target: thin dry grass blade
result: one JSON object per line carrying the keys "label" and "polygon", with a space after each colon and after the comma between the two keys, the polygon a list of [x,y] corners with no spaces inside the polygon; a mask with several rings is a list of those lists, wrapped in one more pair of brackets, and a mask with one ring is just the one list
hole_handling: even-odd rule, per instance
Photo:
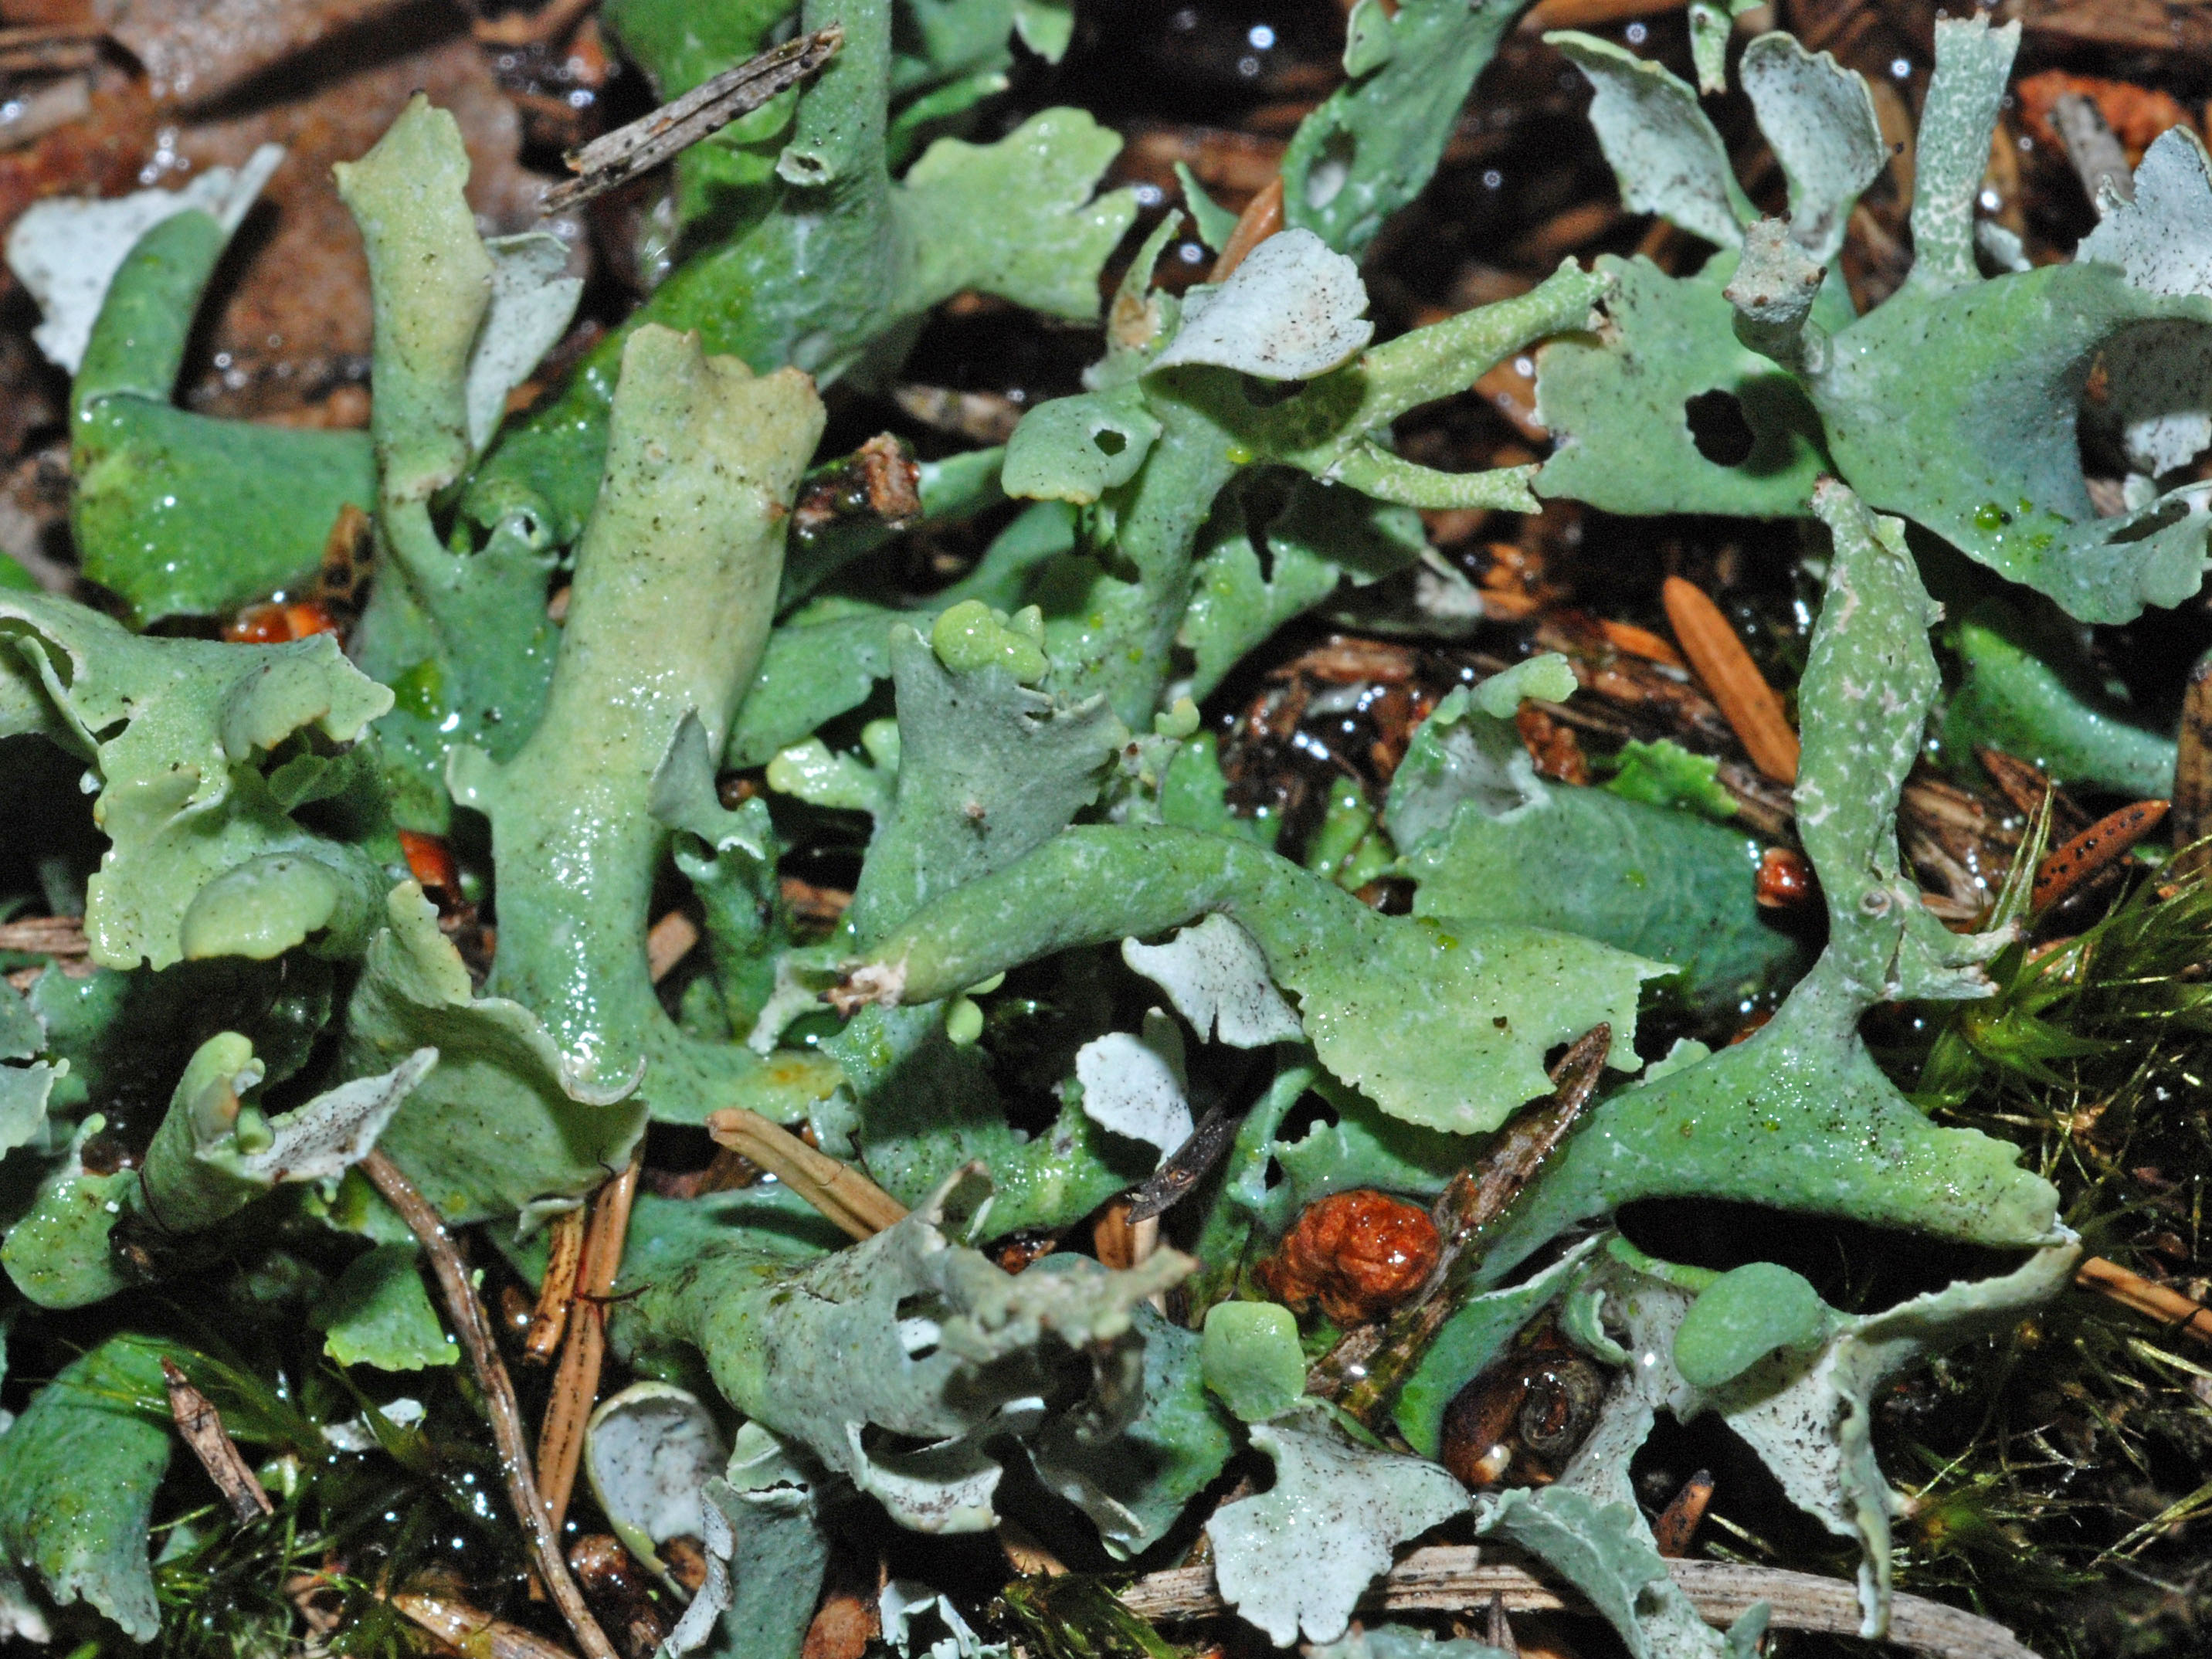
{"label": "thin dry grass blade", "polygon": [[854,1239],[866,1239],[905,1218],[907,1209],[860,1172],[807,1145],[804,1140],[747,1109],[735,1107],[715,1113],[707,1121],[710,1133],[716,1141],[775,1175]]}

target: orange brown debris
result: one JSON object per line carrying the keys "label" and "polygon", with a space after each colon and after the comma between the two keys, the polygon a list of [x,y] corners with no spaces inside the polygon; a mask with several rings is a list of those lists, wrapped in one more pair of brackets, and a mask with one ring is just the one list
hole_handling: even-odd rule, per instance
{"label": "orange brown debris", "polygon": [[1795,849],[1771,846],[1763,852],[1756,879],[1756,902],[1766,908],[1795,908],[1812,903],[1817,894],[1817,882],[1808,861]]}
{"label": "orange brown debris", "polygon": [[1238,218],[1210,274],[1209,281],[1218,283],[1225,280],[1261,242],[1281,229],[1284,224],[1283,185],[1279,175],[1253,197]]}
{"label": "orange brown debris", "polygon": [[459,879],[457,863],[446,841],[437,836],[402,830],[397,833],[413,878],[427,891],[437,890],[459,896]]}
{"label": "orange brown debris", "polygon": [[1260,1281],[1271,1295],[1297,1309],[1318,1301],[1324,1314],[1339,1325],[1362,1323],[1381,1317],[1419,1291],[1439,1258],[1441,1245],[1437,1228],[1425,1210],[1372,1189],[1335,1194],[1306,1207],[1273,1256],[1257,1270]]}
{"label": "orange brown debris", "polygon": [[1585,786],[1590,781],[1588,763],[1574,730],[1532,703],[1524,702],[1516,714],[1516,726],[1540,775],[1569,785]]}
{"label": "orange brown debris", "polygon": [[2118,810],[2075,836],[2048,856],[2039,867],[2032,891],[2032,909],[2043,911],[2078,888],[2085,880],[2121,859],[2164,821],[2170,806],[2166,800],[2143,800]]}
{"label": "orange brown debris", "polygon": [[2145,149],[2161,133],[2177,125],[2194,131],[2195,125],[2187,108],[2170,94],[2130,82],[2051,70],[2022,78],[2015,88],[2022,130],[2035,143],[2057,149],[2063,145],[2051,118],[2060,99],[2069,94],[2087,97],[2094,104],[2134,166],[2140,163]]}
{"label": "orange brown debris", "polygon": [[1795,784],[1799,757],[1799,742],[1779,699],[1720,610],[1702,590],[1679,576],[1668,577],[1662,599],[1682,653],[1759,770],[1778,781]]}

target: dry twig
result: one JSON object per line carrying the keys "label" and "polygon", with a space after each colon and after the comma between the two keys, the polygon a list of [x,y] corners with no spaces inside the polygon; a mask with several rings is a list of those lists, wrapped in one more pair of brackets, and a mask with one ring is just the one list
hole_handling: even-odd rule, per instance
{"label": "dry twig", "polygon": [[2212,1343],[2212,1310],[2178,1291],[2159,1285],[2103,1257],[2087,1257],[2078,1266],[2075,1278],[2076,1286],[2097,1292],[2201,1342]]}
{"label": "dry twig", "polygon": [[671,910],[652,925],[646,939],[649,976],[653,983],[659,984],[677,967],[702,936],[698,924],[681,910]]}
{"label": "dry twig", "polygon": [[1279,175],[1254,196],[1241,214],[1212,269],[1209,280],[1216,284],[1224,282],[1260,243],[1284,228],[1283,185]]}
{"label": "dry twig", "polygon": [[2060,95],[2052,111],[2052,120],[2066,154],[2093,208],[2102,215],[2104,193],[2108,190],[2121,202],[2133,200],[2133,179],[2124,150],[2095,101],[2080,93]]}
{"label": "dry twig", "polygon": [[587,1659],[617,1659],[616,1652],[584,1601],[561,1553],[558,1534],[536,1484],[513,1384],[497,1351],[489,1322],[442,1218],[385,1153],[372,1151],[359,1167],[402,1218],[425,1251],[459,1338],[471,1361],[484,1399],[511,1504],[529,1539],[538,1573]]}
{"label": "dry twig", "polygon": [[573,1659],[567,1650],[510,1623],[496,1618],[453,1595],[415,1591],[392,1594],[388,1602],[409,1620],[465,1655],[479,1656],[481,1659]]}
{"label": "dry twig", "polygon": [[30,917],[12,922],[0,923],[0,951],[10,951],[64,957],[82,957],[88,955],[89,947],[82,917]]}
{"label": "dry twig", "polygon": [[1127,1219],[1133,1224],[1158,1218],[1195,1188],[1232,1145],[1242,1120],[1231,1115],[1218,1103],[1207,1110],[1188,1136],[1132,1194]]}
{"label": "dry twig", "polygon": [[616,1282],[641,1164],[641,1152],[600,1189],[586,1231],[575,1296],[581,1312],[571,1314],[566,1341],[540,1427],[537,1479],[550,1516],[556,1530],[563,1521],[582,1454],[585,1427],[597,1398],[605,1351],[604,1304]]}
{"label": "dry twig", "polygon": [[569,153],[564,161],[580,176],[547,190],[541,208],[548,216],[564,212],[669,160],[798,82],[826,63],[842,43],[842,29],[835,26],[798,38],[735,66],[646,116]]}
{"label": "dry twig", "polygon": [[[1445,1611],[1464,1613],[1487,1606],[1495,1596],[1509,1613],[1580,1611],[1582,1607],[1492,1547],[1447,1546],[1416,1550],[1392,1569],[1359,1604],[1367,1612]],[[1773,1628],[1855,1637],[1862,1618],[1855,1584],[1806,1573],[1727,1562],[1678,1559],[1668,1562],[1669,1574],[1708,1623],[1725,1626],[1760,1600],[1770,1603]],[[1995,1622],[1919,1596],[1893,1595],[1888,1641],[1941,1659],[2036,1659],[2033,1652]],[[1154,1622],[1216,1616],[1230,1610],[1214,1583],[1212,1565],[1171,1569],[1141,1578],[1120,1594],[1124,1605],[1139,1616]]]}
{"label": "dry twig", "polygon": [[169,1405],[179,1434],[230,1505],[237,1523],[243,1526],[274,1512],[273,1502],[223,1425],[216,1407],[206,1395],[193,1386],[179,1366],[165,1355],[161,1360]]}
{"label": "dry twig", "polygon": [[581,1206],[556,1216],[549,1225],[549,1257],[538,1302],[524,1345],[524,1358],[538,1364],[550,1364],[562,1347],[582,1264],[586,1215]]}
{"label": "dry twig", "polygon": [[2179,853],[2170,867],[2169,877],[2175,879],[2212,864],[2212,848],[2195,845],[2212,833],[2212,653],[2192,666],[2185,694],[2178,733],[2176,765],[2172,802],[2172,840]]}
{"label": "dry twig", "polygon": [[775,1176],[852,1237],[864,1240],[905,1218],[907,1209],[857,1170],[807,1145],[804,1140],[745,1109],[732,1108],[711,1115],[707,1126],[715,1141]]}
{"label": "dry twig", "polygon": [[1506,1210],[1572,1127],[1601,1077],[1612,1039],[1611,1025],[1601,1022],[1577,1041],[1551,1071],[1555,1092],[1511,1118],[1478,1164],[1455,1176],[1437,1203],[1432,1215],[1442,1243],[1437,1263],[1417,1297],[1392,1315],[1386,1326],[1352,1330],[1316,1366],[1314,1378],[1326,1393],[1341,1388],[1340,1405],[1351,1414],[1372,1423],[1390,1406],[1404,1380],[1459,1304],[1464,1263],[1476,1260],[1469,1252],[1486,1228]]}
{"label": "dry twig", "polygon": [[1693,1474],[1653,1523],[1653,1533],[1657,1552],[1662,1557],[1672,1559],[1685,1556],[1710,1504],[1716,1485],[1710,1471],[1701,1469]]}

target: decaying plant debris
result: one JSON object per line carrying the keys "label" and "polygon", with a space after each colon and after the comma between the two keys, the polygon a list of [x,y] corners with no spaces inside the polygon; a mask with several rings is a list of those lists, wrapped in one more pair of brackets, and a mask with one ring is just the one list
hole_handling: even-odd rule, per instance
{"label": "decaying plant debris", "polygon": [[9,479],[0,514],[0,758],[19,823],[0,840],[0,1214],[11,1419],[0,1425],[0,1632],[70,1652],[724,1654],[739,1659],[1306,1653],[1338,1659],[1818,1654],[1883,1641],[1948,1656],[2190,1652],[2212,1607],[2212,1271],[2203,1267],[2212,728],[2201,584],[2212,526],[2212,186],[2192,7],[1468,0],[1076,10],[1065,0],[618,0],[469,16],[365,3],[47,6],[0,33]]}

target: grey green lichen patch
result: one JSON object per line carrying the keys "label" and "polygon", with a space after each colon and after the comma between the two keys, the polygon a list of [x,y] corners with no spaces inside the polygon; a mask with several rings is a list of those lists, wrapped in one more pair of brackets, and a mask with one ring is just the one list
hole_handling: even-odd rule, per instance
{"label": "grey green lichen patch", "polygon": [[[1542,475],[1543,488],[1622,512],[1724,511],[1772,516],[1809,511],[1813,478],[1826,462],[1874,508],[1906,516],[2004,576],[2051,597],[2078,619],[2113,623],[2190,597],[2201,581],[2211,507],[2201,486],[2165,475],[2201,445],[2201,397],[2185,383],[2212,332],[2212,293],[2199,256],[2212,210],[2212,181],[2179,135],[2147,161],[2144,200],[2085,240],[2073,263],[1983,277],[1975,261],[1973,208],[2019,31],[1978,18],[1942,21],[1916,158],[1913,270],[1904,289],[1860,318],[1843,296],[1823,304],[1814,280],[1835,252],[1843,218],[1881,163],[1872,108],[1857,78],[1774,34],[1751,44],[1741,65],[1745,87],[1791,185],[1789,236],[1759,229],[1693,93],[1662,66],[1589,37],[1554,37],[1598,88],[1590,112],[1630,206],[1663,215],[1722,249],[1697,276],[1673,279],[1630,265],[1597,343],[1565,343],[1545,355],[1539,409],[1565,441]],[[2081,471],[2075,427],[2091,364],[2102,361],[2113,386],[2112,416],[2144,465],[2118,518],[2098,516]],[[1750,453],[1723,460],[1694,453],[1686,415],[1695,398],[1728,395],[1753,437]]]}
{"label": "grey green lichen patch", "polygon": [[[1358,259],[1431,173],[1517,0],[1360,0],[1346,26],[1346,81],[1307,118],[1282,161],[1287,228],[1218,283],[1175,293],[1157,280],[1172,212],[1128,264],[1081,392],[1030,410],[1003,448],[969,449],[922,466],[920,523],[977,524],[981,552],[949,586],[902,592],[894,524],[869,518],[793,531],[826,421],[812,376],[890,385],[923,318],[962,289],[1079,321],[1095,316],[1100,274],[1135,214],[1131,192],[1097,191],[1120,141],[1086,112],[978,114],[1018,55],[1062,52],[1073,27],[1064,4],[611,0],[608,21],[664,92],[697,85],[794,24],[845,42],[816,78],[696,148],[678,164],[665,219],[635,249],[652,295],[532,414],[502,431],[508,394],[564,331],[577,297],[560,245],[479,234],[449,116],[418,99],[368,155],[341,170],[368,256],[377,330],[368,441],[225,426],[170,406],[193,314],[236,220],[216,188],[133,207],[88,333],[73,404],[84,565],[134,619],[202,615],[295,583],[349,502],[373,509],[377,571],[347,655],[329,637],[261,647],[145,633],[0,574],[0,757],[58,745],[93,799],[83,891],[94,973],[47,969],[26,1000],[0,990],[0,1261],[33,1310],[104,1306],[93,1351],[33,1395],[0,1449],[0,1534],[58,1601],[78,1595],[139,1638],[161,1635],[144,1542],[170,1442],[143,1314],[220,1256],[238,1275],[201,1299],[211,1323],[258,1298],[311,1334],[310,1367],[410,1374],[443,1390],[457,1358],[415,1248],[350,1170],[374,1145],[453,1225],[493,1228],[526,1278],[544,1247],[529,1235],[645,1151],[649,1164],[741,1104],[806,1134],[911,1210],[858,1243],[779,1182],[694,1198],[637,1195],[615,1296],[604,1306],[617,1358],[653,1379],[615,1393],[594,1418],[586,1460],[609,1520],[647,1565],[695,1535],[711,1562],[680,1630],[751,1659],[795,1659],[831,1557],[860,1504],[927,1534],[1049,1516],[1078,1544],[1138,1564],[1202,1528],[1237,1614],[1278,1643],[1333,1644],[1331,1659],[1484,1659],[1479,1644],[1348,1630],[1358,1599],[1407,1543],[1446,1521],[1528,1550],[1650,1655],[1744,1659],[1757,1618],[1710,1630],[1668,1576],[1627,1479],[1658,1410],[1717,1415],[1795,1502],[1863,1553],[1866,1631],[1878,1634],[1899,1504],[1872,1453],[1871,1404],[1886,1379],[2053,1296],[2071,1269],[2055,1189],[2009,1144],[1929,1114],[1899,1091],[1859,1030],[1881,1004],[1972,1000],[2013,942],[2020,883],[1979,934],[1938,926],[1900,854],[1898,811],[1933,713],[1957,752],[1987,740],[2072,781],[2160,794],[2174,763],[2065,637],[2193,594],[2203,562],[2212,163],[2169,134],[2071,264],[1984,276],[1974,194],[2016,33],[1940,26],[1922,126],[1912,277],[1863,319],[1839,278],[1842,233],[1887,156],[1867,86],[1826,56],[1771,33],[1738,61],[1756,118],[1782,172],[1761,218],[1696,92],[1624,48],[1579,35],[1556,42],[1597,90],[1591,106],[1624,197],[1714,245],[1678,278],[1644,258],[1568,264],[1524,295],[1376,342]],[[1630,742],[1571,787],[1539,775],[1516,722],[1577,696],[1577,665],[1548,653],[1450,692],[1415,730],[1386,787],[1340,778],[1315,826],[1243,817],[1211,701],[1274,635],[1316,611],[1340,617],[1437,581],[1422,510],[1532,512],[1556,495],[1626,512],[1801,520],[1819,600],[1795,706],[1803,754],[1792,827],[1820,878],[1826,942],[1755,902],[1770,819],[1739,811],[1714,756]],[[1546,1062],[1601,1025],[1610,1061],[1565,1139],[1439,1280],[1434,1327],[1342,1416],[1306,1391],[1331,1333],[1268,1298],[1257,1268],[1313,1201],[1359,1189],[1429,1203],[1553,1094]],[[1641,1255],[1608,1228],[1645,1199],[1759,1206],[2028,1255],[2023,1265],[1880,1312],[1832,1307],[1793,1270],[1761,1260],[1694,1269]],[[1553,1485],[1472,1498],[1436,1461],[1449,1403],[1537,1320],[1614,1374],[1595,1431]],[[1541,464],[1444,472],[1400,452],[1395,428],[1496,364],[1540,354],[1539,409],[1558,440]],[[1010,1234],[1074,1230],[1175,1161],[1194,1134],[1227,1141],[1217,1170],[1180,1194],[1170,1236],[1189,1246],[1114,1271],[1065,1251],[1006,1272],[988,1252]],[[2124,513],[2096,517],[2075,429],[2086,377],[2102,361],[2112,392],[2093,437],[2125,456]],[[449,836],[461,876],[433,903],[396,830]],[[900,1584],[886,1606],[890,1639],[925,1643],[942,1585]],[[1749,453],[1726,462],[1692,430],[1700,399],[1733,399]],[[1692,9],[1694,60],[1709,90],[1730,12]],[[672,969],[647,929],[675,912],[699,931]],[[1222,246],[1236,223],[1183,176],[1199,229]],[[1219,1502],[1237,1473],[1267,1462],[1268,1488]],[[1744,1013],[1778,1004],[1754,1034],[1718,1047]]]}

